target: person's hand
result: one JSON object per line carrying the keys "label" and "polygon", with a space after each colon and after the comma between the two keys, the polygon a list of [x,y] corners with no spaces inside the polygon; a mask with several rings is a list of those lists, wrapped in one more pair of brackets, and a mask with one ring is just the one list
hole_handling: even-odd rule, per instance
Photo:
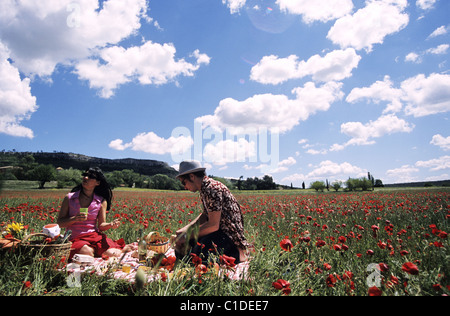
{"label": "person's hand", "polygon": [[120,220],[116,219],[112,222],[111,223],[111,228],[113,229],[117,229],[120,225],[121,224]]}
{"label": "person's hand", "polygon": [[175,242],[176,249],[182,249],[186,241],[186,233],[184,232],[178,232],[177,230],[177,235],[175,241]]}
{"label": "person's hand", "polygon": [[87,214],[79,214],[74,217],[74,221],[77,222],[86,221],[87,219]]}
{"label": "person's hand", "polygon": [[121,224],[120,220],[119,219],[115,219],[111,224],[111,228],[113,229],[117,229]]}

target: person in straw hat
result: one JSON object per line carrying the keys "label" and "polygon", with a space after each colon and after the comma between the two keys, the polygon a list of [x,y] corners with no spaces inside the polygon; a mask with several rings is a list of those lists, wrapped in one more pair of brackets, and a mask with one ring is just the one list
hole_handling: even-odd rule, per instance
{"label": "person in straw hat", "polygon": [[179,173],[177,177],[186,189],[192,192],[199,192],[203,207],[203,213],[199,215],[196,219],[176,232],[177,236],[175,250],[176,256],[180,259],[187,255],[195,254],[205,260],[207,260],[209,253],[217,253],[220,255],[226,255],[235,258],[236,264],[247,260],[246,250],[248,249],[249,245],[244,235],[244,224],[242,212],[239,204],[236,199],[225,185],[220,182],[206,176],[205,169],[198,161],[182,161],[179,167]]}

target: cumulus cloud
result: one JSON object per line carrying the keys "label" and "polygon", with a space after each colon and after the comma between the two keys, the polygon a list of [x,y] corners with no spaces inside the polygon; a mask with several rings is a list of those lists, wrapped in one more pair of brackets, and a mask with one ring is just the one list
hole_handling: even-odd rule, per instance
{"label": "cumulus cloud", "polygon": [[405,62],[410,62],[419,64],[422,63],[424,56],[429,54],[436,55],[442,55],[447,54],[450,45],[446,44],[443,44],[436,47],[428,49],[423,52],[419,53],[413,52],[409,53],[405,58]]}
{"label": "cumulus cloud", "polygon": [[447,34],[450,28],[450,27],[442,26],[440,27],[439,27],[431,33],[429,37],[427,38],[434,38],[443,35]]}
{"label": "cumulus cloud", "polygon": [[230,10],[231,14],[237,13],[246,3],[246,0],[222,0],[222,3],[227,5],[227,6]]}
{"label": "cumulus cloud", "polygon": [[423,10],[427,10],[433,8],[433,7],[437,0],[417,0],[416,2],[416,6]]}
{"label": "cumulus cloud", "polygon": [[123,140],[119,139],[114,140],[110,142],[109,147],[116,150],[122,151],[126,149],[130,148],[135,151],[139,151],[152,154],[162,155],[171,153],[177,154],[189,151],[193,144],[193,140],[190,136],[186,136],[172,137],[165,139],[157,135],[153,132],[149,132],[147,133],[141,133],[134,137],[132,141],[124,144]]}
{"label": "cumulus cloud", "polygon": [[[93,48],[114,45],[136,32],[141,26],[140,19],[146,15],[146,0],[110,0],[103,2],[101,8],[98,1],[84,0],[62,0],[40,1],[24,0],[26,1],[3,1],[0,16],[0,35],[4,43],[11,51],[11,56],[20,71],[28,75],[49,76],[53,73],[57,64],[72,64],[75,60],[89,56]],[[45,42],[43,42],[42,34],[45,34]]]}
{"label": "cumulus cloud", "polygon": [[399,168],[391,169],[390,169],[386,171],[386,175],[390,178],[392,182],[397,183],[413,182],[417,180],[417,177],[413,175],[421,170],[413,166],[409,165],[404,165]]}
{"label": "cumulus cloud", "polygon": [[438,171],[448,169],[450,169],[450,156],[443,156],[441,157],[436,159],[432,159],[427,161],[417,161],[415,165],[422,168],[427,168],[431,171]]}
{"label": "cumulus cloud", "polygon": [[8,61],[9,53],[4,45],[0,41],[0,133],[4,133],[13,136],[31,138],[35,137],[32,130],[22,125],[22,121],[30,118],[31,114],[37,110],[36,99],[31,92],[30,83],[30,79],[28,78],[21,79],[18,69],[15,67]]}
{"label": "cumulus cloud", "polygon": [[354,88],[347,97],[346,101],[350,103],[354,103],[362,100],[366,100],[369,102],[373,102],[378,105],[381,102],[387,102],[388,104],[384,112],[396,112],[400,111],[402,107],[402,103],[400,101],[403,94],[401,90],[393,87],[394,85],[389,76],[385,76],[383,81],[377,81],[368,87],[358,88]]}
{"label": "cumulus cloud", "polygon": [[449,151],[450,149],[450,136],[446,137],[441,136],[443,135],[438,134],[436,135],[434,135],[430,143],[430,144],[435,145],[439,147],[445,151]]}
{"label": "cumulus cloud", "polygon": [[361,58],[352,47],[345,50],[335,50],[322,57],[318,55],[314,55],[306,61],[299,61],[297,56],[293,55],[283,59],[273,55],[263,57],[259,63],[252,67],[251,72],[250,79],[263,84],[279,84],[291,79],[297,79],[312,75],[312,79],[319,82],[338,81],[342,80],[351,76],[353,69],[357,68]]}
{"label": "cumulus cloud", "polygon": [[347,179],[348,177],[357,178],[362,177],[367,175],[367,170],[351,164],[347,162],[338,163],[328,160],[319,163],[318,165],[312,166],[312,171],[306,174],[299,173],[295,173],[290,175],[280,180],[284,183],[304,181],[308,183],[318,179],[322,180],[326,178],[331,180],[332,179]]}
{"label": "cumulus cloud", "polygon": [[395,133],[403,132],[404,133],[409,133],[414,129],[414,125],[408,123],[404,120],[399,118],[393,114],[383,115],[375,121],[371,121],[366,124],[359,122],[348,122],[341,125],[341,133],[342,133],[352,138],[343,145],[335,144],[331,146],[330,151],[339,151],[350,145],[371,145],[375,143],[374,138],[378,138]]}
{"label": "cumulus cloud", "polygon": [[435,73],[427,77],[423,73],[402,82],[401,87],[404,93],[402,99],[406,104],[405,110],[406,114],[416,117],[421,117],[450,111],[450,75],[437,74]]}
{"label": "cumulus cloud", "polygon": [[100,97],[110,98],[119,86],[136,79],[140,84],[163,84],[171,81],[178,76],[191,76],[201,65],[209,63],[209,57],[196,50],[190,57],[194,59],[193,64],[182,59],[175,60],[175,47],[171,44],[155,44],[149,41],[138,47],[127,48],[120,46],[122,41],[137,34],[143,20],[151,23],[152,19],[147,14],[147,0],[110,0],[101,2],[90,0],[57,0],[39,1],[25,0],[23,1],[2,1],[0,5],[0,38],[10,52],[10,57],[19,71],[31,77],[38,76],[49,79],[59,64],[74,67],[80,79],[89,81],[91,88],[100,89]]}
{"label": "cumulus cloud", "polygon": [[104,98],[109,98],[114,94],[114,90],[120,85],[124,84],[136,79],[141,85],[161,85],[173,80],[178,76],[182,75],[187,76],[193,76],[195,71],[198,70],[201,64],[209,64],[210,58],[206,55],[202,54],[197,50],[191,56],[196,59],[195,63],[190,63],[183,59],[177,60],[175,58],[176,48],[171,44],[166,44],[162,45],[149,41],[140,46],[136,46],[126,49],[122,47],[116,46],[106,48],[100,51],[98,58],[82,60],[76,67],[76,72],[80,79],[89,81],[91,88],[100,89],[100,96]]}
{"label": "cumulus cloud", "polygon": [[326,22],[342,17],[352,12],[353,8],[353,2],[350,0],[323,0],[319,1],[315,0],[277,0],[276,3],[280,8],[280,10],[285,11],[291,14],[302,15],[303,21],[306,23],[311,23],[315,21]]}
{"label": "cumulus cloud", "polygon": [[354,88],[347,97],[346,101],[352,103],[358,102],[365,99],[370,102],[371,101],[377,104],[381,102],[388,102],[387,106],[383,113],[392,112],[398,112],[403,109],[407,115],[412,115],[415,117],[421,117],[450,111],[450,75],[433,73],[427,77],[423,73],[407,79],[400,84],[400,88],[395,88],[389,76],[385,76],[384,81],[378,81],[368,87],[360,88]]}
{"label": "cumulus cloud", "polygon": [[320,111],[327,111],[333,102],[340,100],[343,96],[341,83],[330,82],[318,87],[312,82],[308,82],[304,86],[293,89],[292,93],[296,95],[296,99],[290,99],[285,95],[262,94],[251,97],[243,101],[240,101],[230,98],[225,99],[220,102],[213,115],[208,115],[197,118],[196,121],[200,122],[204,128],[210,126],[222,130],[228,128],[235,128],[237,133],[250,129],[256,129],[265,128],[269,130],[275,130],[281,133],[285,133],[295,127],[301,121],[305,121],[312,115]]}
{"label": "cumulus cloud", "polygon": [[209,143],[205,145],[203,152],[203,161],[210,162],[216,165],[224,165],[228,163],[237,162],[243,162],[249,159],[256,157],[257,155],[256,143],[253,141],[249,141],[244,138],[240,138],[236,141],[230,139],[222,140],[216,143]]}
{"label": "cumulus cloud", "polygon": [[398,32],[407,26],[409,22],[409,15],[403,11],[407,8],[407,0],[367,0],[364,8],[360,9],[352,15],[348,14],[338,19],[330,30],[327,36],[332,42],[344,48],[352,47],[358,50],[364,49],[369,52],[371,52],[374,44],[382,44],[386,36]]}

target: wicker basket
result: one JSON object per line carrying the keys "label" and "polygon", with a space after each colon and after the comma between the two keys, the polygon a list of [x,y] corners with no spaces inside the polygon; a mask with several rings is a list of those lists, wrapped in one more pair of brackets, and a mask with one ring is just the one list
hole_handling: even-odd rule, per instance
{"label": "wicker basket", "polygon": [[6,238],[1,238],[0,241],[0,253],[3,251],[14,251],[16,247],[21,241],[21,240],[13,238],[5,239]]}
{"label": "wicker basket", "polygon": [[170,244],[169,243],[169,238],[160,236],[161,235],[157,232],[150,232],[146,237],[147,246],[148,250],[154,251],[155,252],[159,254],[163,254],[167,252],[169,248]]}
{"label": "wicker basket", "polygon": [[25,237],[19,245],[22,253],[28,257],[34,258],[35,256],[39,254],[40,258],[46,258],[50,259],[54,256],[57,262],[63,262],[60,260],[64,257],[65,259],[63,263],[67,263],[70,254],[72,243],[68,242],[63,244],[42,244],[42,240],[38,241],[31,241],[30,239],[34,237],[49,237],[42,233],[34,233],[36,234],[31,234]]}

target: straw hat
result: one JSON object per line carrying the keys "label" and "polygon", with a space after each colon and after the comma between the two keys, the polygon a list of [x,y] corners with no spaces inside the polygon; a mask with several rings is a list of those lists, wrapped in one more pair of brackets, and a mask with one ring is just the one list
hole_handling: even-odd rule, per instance
{"label": "straw hat", "polygon": [[207,169],[203,167],[202,167],[199,161],[184,161],[180,163],[179,169],[179,173],[177,176],[178,179],[180,176],[188,174],[193,173],[200,171],[204,171]]}

